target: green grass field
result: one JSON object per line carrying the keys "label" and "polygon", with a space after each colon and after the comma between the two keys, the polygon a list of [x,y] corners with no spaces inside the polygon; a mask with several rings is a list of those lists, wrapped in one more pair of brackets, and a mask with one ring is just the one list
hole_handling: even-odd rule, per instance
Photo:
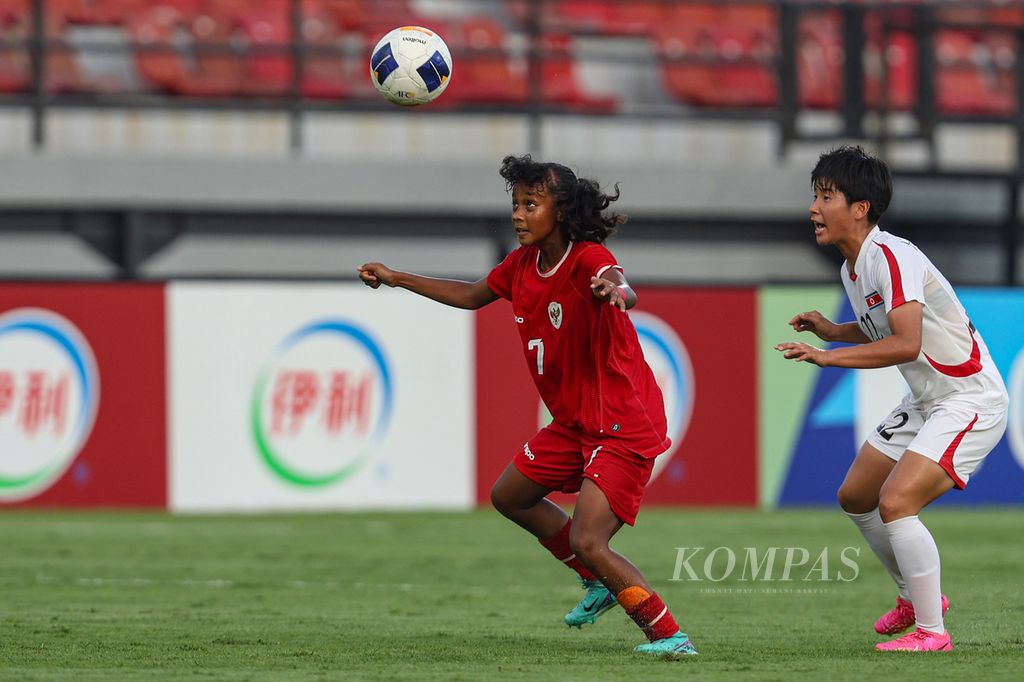
{"label": "green grass field", "polygon": [[[7,511],[0,515],[0,680],[27,680],[528,680],[683,679],[706,680],[1022,679],[1024,669],[1024,613],[1020,576],[1024,561],[1020,510],[937,510],[924,515],[943,553],[944,588],[954,603],[946,619],[956,647],[950,654],[876,654],[872,622],[894,600],[896,591],[843,513],[833,509],[780,512],[643,510],[638,528],[624,530],[614,545],[640,565],[702,653],[679,661],[648,660],[630,651],[644,637],[619,608],[607,613],[596,626],[577,631],[562,626],[562,617],[581,594],[571,575],[525,534],[490,510],[466,514],[365,514],[204,517],[174,517],[153,513],[52,513]],[[745,547],[806,547],[815,554],[825,547],[834,562],[844,546],[862,547],[859,577],[849,582],[801,581],[808,567],[793,572],[793,582],[740,582],[738,569],[723,582],[671,581],[678,547],[729,547],[742,556]],[[721,576],[726,558],[722,551],[711,575]],[[703,572],[703,555],[690,565]]]}

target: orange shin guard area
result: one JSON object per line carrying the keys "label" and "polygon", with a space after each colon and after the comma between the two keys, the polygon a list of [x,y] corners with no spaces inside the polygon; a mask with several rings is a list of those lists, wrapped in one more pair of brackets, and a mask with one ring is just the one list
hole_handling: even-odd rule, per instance
{"label": "orange shin guard area", "polygon": [[616,595],[619,603],[625,610],[629,611],[650,597],[650,593],[643,588],[638,586],[632,586],[623,590]]}

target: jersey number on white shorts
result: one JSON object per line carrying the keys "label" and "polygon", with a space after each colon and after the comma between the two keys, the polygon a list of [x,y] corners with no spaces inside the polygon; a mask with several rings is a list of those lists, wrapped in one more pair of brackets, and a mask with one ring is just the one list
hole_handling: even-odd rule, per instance
{"label": "jersey number on white shorts", "polygon": [[878,426],[876,430],[879,435],[887,441],[891,440],[893,436],[893,432],[898,430],[905,426],[909,420],[909,414],[906,412],[900,412],[892,416],[892,423],[888,424],[884,423]]}

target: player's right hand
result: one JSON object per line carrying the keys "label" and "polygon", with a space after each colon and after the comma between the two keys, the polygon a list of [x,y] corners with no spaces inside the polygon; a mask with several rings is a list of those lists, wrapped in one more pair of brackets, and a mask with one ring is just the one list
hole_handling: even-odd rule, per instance
{"label": "player's right hand", "polygon": [[836,325],[826,318],[819,312],[815,310],[798,314],[789,321],[791,327],[798,332],[810,331],[823,340],[831,340],[831,333]]}
{"label": "player's right hand", "polygon": [[381,263],[371,262],[358,267],[357,271],[362,282],[373,289],[377,289],[382,283],[390,287],[394,286],[394,272]]}

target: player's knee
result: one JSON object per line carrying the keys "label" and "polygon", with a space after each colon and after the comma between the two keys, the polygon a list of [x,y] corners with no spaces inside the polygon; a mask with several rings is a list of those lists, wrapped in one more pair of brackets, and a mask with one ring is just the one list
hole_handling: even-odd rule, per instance
{"label": "player's knee", "polygon": [[913,500],[909,495],[904,494],[900,491],[896,490],[883,490],[879,502],[879,514],[883,522],[888,523],[909,516],[917,514],[920,510],[915,508]]}
{"label": "player's knee", "polygon": [[570,547],[574,554],[586,563],[589,557],[595,556],[599,553],[607,548],[607,541],[597,534],[583,530],[578,531],[575,525],[570,532]]}
{"label": "player's knee", "polygon": [[858,490],[852,486],[843,484],[837,492],[837,500],[842,509],[847,513],[858,514],[862,514],[870,512],[878,506],[878,500],[874,496],[866,494],[862,491]]}
{"label": "player's knee", "polygon": [[514,511],[515,507],[514,499],[499,481],[492,486],[490,493],[490,499],[492,504],[496,510],[504,515]]}

